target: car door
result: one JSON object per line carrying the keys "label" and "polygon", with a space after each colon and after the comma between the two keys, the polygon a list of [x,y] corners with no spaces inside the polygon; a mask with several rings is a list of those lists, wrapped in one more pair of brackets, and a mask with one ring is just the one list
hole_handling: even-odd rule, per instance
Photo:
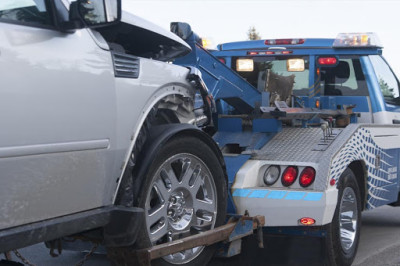
{"label": "car door", "polygon": [[[103,193],[113,166],[113,147],[115,139],[114,120],[116,114],[114,79],[110,54],[96,45],[87,29],[83,29],[68,33],[62,33],[54,28],[53,2],[45,0],[1,0],[0,5],[0,191],[0,229],[29,223],[95,208],[109,203],[112,199],[104,199]],[[64,8],[63,12],[68,13],[65,7],[58,5],[57,10]]]}

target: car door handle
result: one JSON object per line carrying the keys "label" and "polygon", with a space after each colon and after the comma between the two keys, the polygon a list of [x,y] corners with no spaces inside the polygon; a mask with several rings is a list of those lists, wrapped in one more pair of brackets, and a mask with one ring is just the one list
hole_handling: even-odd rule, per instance
{"label": "car door handle", "polygon": [[400,124],[400,120],[396,119],[394,119],[392,120],[393,124]]}

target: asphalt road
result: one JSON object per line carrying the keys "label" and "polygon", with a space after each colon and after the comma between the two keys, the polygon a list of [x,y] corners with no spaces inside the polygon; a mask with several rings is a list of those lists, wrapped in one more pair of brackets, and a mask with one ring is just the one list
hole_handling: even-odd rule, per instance
{"label": "asphalt road", "polygon": [[[323,241],[319,238],[315,238],[271,236],[266,236],[264,241],[266,247],[262,249],[257,248],[255,240],[251,238],[245,239],[243,247],[242,254],[226,260],[217,259],[213,259],[210,265],[214,266],[227,265],[231,266],[238,265],[323,265],[324,263]],[[356,258],[353,265],[374,266],[379,265],[383,266],[396,265],[400,265],[400,208],[388,207],[383,207],[363,213],[361,240]],[[62,255],[56,258],[50,257],[47,250],[42,243],[34,246],[19,250],[26,258],[37,266],[64,265],[74,265],[83,258],[84,254],[79,252],[63,251]],[[105,255],[94,254],[86,261],[84,265],[89,266],[110,266]]]}

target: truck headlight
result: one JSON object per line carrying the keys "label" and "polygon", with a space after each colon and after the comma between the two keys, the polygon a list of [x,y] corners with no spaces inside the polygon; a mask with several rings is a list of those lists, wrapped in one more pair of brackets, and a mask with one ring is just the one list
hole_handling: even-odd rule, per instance
{"label": "truck headlight", "polygon": [[274,184],[279,178],[280,174],[280,167],[276,165],[272,165],[265,171],[264,175],[263,180],[266,185],[270,186]]}

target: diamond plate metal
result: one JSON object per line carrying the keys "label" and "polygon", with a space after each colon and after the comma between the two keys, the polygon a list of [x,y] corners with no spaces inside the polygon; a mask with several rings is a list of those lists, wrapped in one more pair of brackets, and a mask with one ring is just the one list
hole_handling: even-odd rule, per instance
{"label": "diamond plate metal", "polygon": [[315,144],[319,142],[321,138],[323,138],[322,130],[318,128],[285,128],[283,131],[274,136],[272,140],[268,142],[265,146],[260,149],[254,157],[254,159],[279,161],[300,162],[318,162],[318,158],[322,155],[320,151],[313,151]]}
{"label": "diamond plate metal", "polygon": [[337,136],[325,150],[314,150],[315,147],[323,137],[323,131],[319,128],[285,128],[258,151],[253,151],[252,159],[257,160],[261,160],[265,162],[265,164],[288,164],[286,165],[301,163],[318,164],[317,174],[313,189],[319,191],[323,191],[327,189],[329,179],[329,172],[331,163],[333,158],[342,148],[361,125],[359,124],[352,124],[343,129],[337,129]]}

